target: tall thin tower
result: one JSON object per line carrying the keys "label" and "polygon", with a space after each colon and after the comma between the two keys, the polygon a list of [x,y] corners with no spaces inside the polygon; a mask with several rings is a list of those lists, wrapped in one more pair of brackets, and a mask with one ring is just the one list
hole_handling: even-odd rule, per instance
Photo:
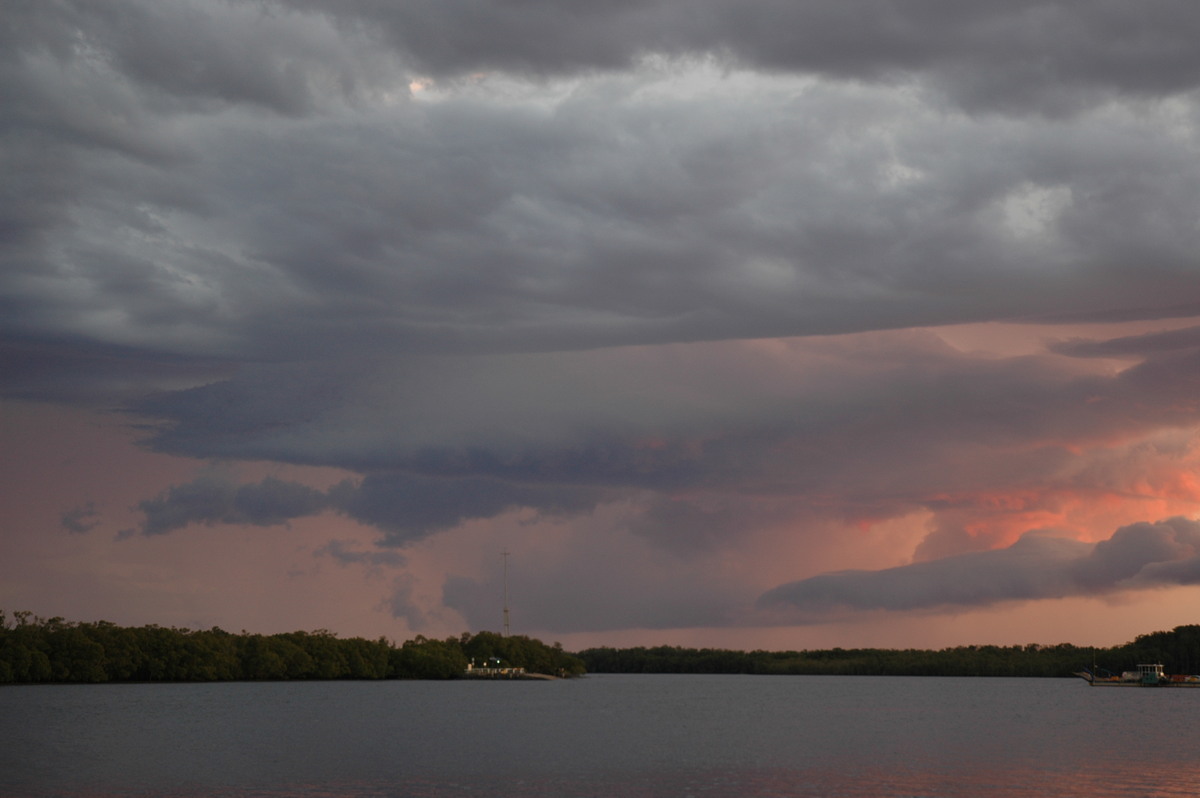
{"label": "tall thin tower", "polygon": [[510,625],[508,599],[507,562],[510,553],[506,549],[500,553],[504,562],[503,575],[504,596],[503,613],[503,637],[508,637],[510,633]]}

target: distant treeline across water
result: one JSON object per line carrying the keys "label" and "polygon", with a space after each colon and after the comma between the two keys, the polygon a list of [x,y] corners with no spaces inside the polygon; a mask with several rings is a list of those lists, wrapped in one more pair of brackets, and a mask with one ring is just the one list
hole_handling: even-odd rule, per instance
{"label": "distant treeline across water", "polygon": [[747,651],[672,647],[592,648],[574,654],[532,638],[483,632],[438,640],[418,636],[399,645],[385,639],[341,638],[325,630],[268,635],[149,626],[124,628],[105,621],[85,623],[0,611],[0,683],[207,681],[313,679],[449,679],[461,677],[469,662],[519,667],[533,673],[572,676],[592,673],[661,673],[1062,677],[1095,665],[1116,672],[1133,669],[1138,663],[1162,663],[1168,673],[1200,673],[1200,625],[1180,626],[1171,631],[1143,635],[1124,645],[1108,648],[1079,647],[1071,644],[1010,646],[976,645],[933,650],[905,649],[840,649],[805,651]]}
{"label": "distant treeline across water", "polygon": [[321,679],[447,679],[460,677],[472,659],[478,664],[493,661],[547,675],[582,675],[583,661],[561,649],[524,636],[502,636],[488,631],[439,640],[420,637],[397,645],[385,639],[341,638],[325,630],[268,635],[227,632],[218,628],[195,630],[155,626],[121,627],[108,622],[74,623],[59,617],[44,619],[19,611],[11,618],[0,610],[0,683],[67,683]]}
{"label": "distant treeline across water", "polygon": [[806,651],[745,651],[672,647],[592,648],[577,653],[591,673],[714,673],[737,674],[959,676],[1064,677],[1094,665],[1117,672],[1134,669],[1137,663],[1163,663],[1168,673],[1200,673],[1200,625],[1186,625],[1173,630],[1142,635],[1129,643],[1109,648],[1080,647],[1071,644],[1010,646],[974,645],[934,650],[906,649],[841,649]]}

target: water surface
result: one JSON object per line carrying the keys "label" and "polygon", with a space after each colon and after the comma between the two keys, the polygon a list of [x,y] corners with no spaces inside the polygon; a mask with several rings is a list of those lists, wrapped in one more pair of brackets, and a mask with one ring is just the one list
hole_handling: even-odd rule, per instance
{"label": "water surface", "polygon": [[1190,732],[1200,707],[1200,690],[1102,690],[1073,680],[794,676],[594,675],[582,679],[550,682],[339,682],[14,686],[0,688],[0,796],[103,798],[120,795],[344,798],[351,796],[1045,796],[1196,795],[1200,784],[1200,750]]}

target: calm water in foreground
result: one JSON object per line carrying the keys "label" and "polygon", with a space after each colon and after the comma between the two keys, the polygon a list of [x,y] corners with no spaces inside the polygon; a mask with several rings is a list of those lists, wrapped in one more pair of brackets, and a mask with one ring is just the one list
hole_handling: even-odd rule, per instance
{"label": "calm water in foreground", "polygon": [[229,796],[249,798],[384,796],[1192,796],[1200,794],[1200,745],[1195,730],[1200,714],[1200,690],[1099,689],[1071,680],[837,677],[663,676],[592,675],[584,679],[552,682],[369,682],[0,687],[0,796]]}

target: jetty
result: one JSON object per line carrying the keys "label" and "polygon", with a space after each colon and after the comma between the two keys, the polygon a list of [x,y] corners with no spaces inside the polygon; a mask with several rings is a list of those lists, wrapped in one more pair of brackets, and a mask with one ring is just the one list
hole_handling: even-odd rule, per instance
{"label": "jetty", "polygon": [[523,667],[512,667],[502,666],[497,662],[491,665],[476,666],[473,660],[462,673],[462,678],[475,679],[512,680],[554,680],[560,677],[545,674],[529,672]]}
{"label": "jetty", "polygon": [[518,679],[525,678],[527,674],[523,667],[501,667],[497,666],[491,667],[477,667],[471,662],[462,674],[464,678],[485,679]]}
{"label": "jetty", "polygon": [[552,675],[529,672],[519,667],[469,667],[461,673],[463,678],[474,679],[511,680],[554,680],[560,678]]}

